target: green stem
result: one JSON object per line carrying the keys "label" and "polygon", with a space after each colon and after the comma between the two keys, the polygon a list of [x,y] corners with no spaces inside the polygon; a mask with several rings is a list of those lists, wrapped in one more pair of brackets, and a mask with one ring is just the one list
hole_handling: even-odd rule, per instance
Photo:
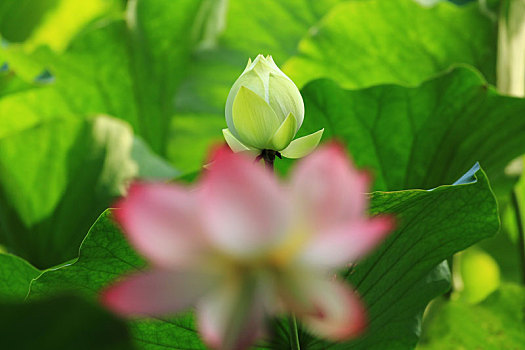
{"label": "green stem", "polygon": [[514,211],[517,225],[518,233],[518,248],[520,263],[522,274],[522,281],[525,285],[525,235],[522,217],[521,215],[518,197],[515,189],[512,192],[512,204]]}
{"label": "green stem", "polygon": [[[294,314],[289,315],[290,337],[291,350],[300,350],[300,345],[298,332],[298,328],[296,318]],[[266,168],[274,172],[274,162],[276,157],[282,158],[279,152],[273,150],[269,150],[265,149],[261,153],[257,159],[263,159],[265,163]]]}
{"label": "green stem", "polygon": [[294,350],[300,350],[300,344],[299,340],[297,323],[295,315],[290,315],[289,319],[290,331],[290,339],[291,349]]}

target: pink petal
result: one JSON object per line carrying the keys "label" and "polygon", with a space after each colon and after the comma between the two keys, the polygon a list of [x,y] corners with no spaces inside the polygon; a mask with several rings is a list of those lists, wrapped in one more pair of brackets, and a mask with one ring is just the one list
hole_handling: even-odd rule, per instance
{"label": "pink petal", "polygon": [[192,263],[202,245],[202,239],[199,235],[202,230],[198,223],[196,215],[197,211],[196,207],[195,194],[182,187],[160,183],[134,183],[129,190],[128,196],[119,201],[116,206],[120,209],[114,211],[115,218],[122,227],[134,247],[154,264],[162,266],[177,266],[183,264],[187,265]]}
{"label": "pink petal", "polygon": [[264,324],[265,318],[263,296],[257,290],[249,289],[241,290],[247,286],[235,285],[226,285],[208,296],[200,302],[197,308],[199,326],[199,330],[206,344],[213,349],[223,349],[234,350],[247,349],[259,338],[264,334]]}
{"label": "pink petal", "polygon": [[299,163],[293,172],[291,182],[294,199],[294,207],[298,208],[299,219],[308,221],[315,231],[332,227],[360,218],[364,215],[368,201],[366,194],[369,184],[369,178],[366,173],[357,171],[350,162],[342,147],[338,144],[334,143],[322,147]]}
{"label": "pink petal", "polygon": [[155,269],[130,276],[108,288],[102,293],[101,298],[102,303],[115,312],[124,316],[159,316],[172,314],[182,310],[190,306],[200,297],[205,294],[216,281],[215,279],[210,276],[187,272],[183,273],[165,270]]}
{"label": "pink petal", "polygon": [[242,256],[250,255],[262,251],[275,244],[280,239],[287,225],[288,213],[287,203],[280,187],[274,175],[252,160],[241,155],[232,153],[228,150],[221,149],[216,154],[209,170],[204,176],[202,187],[202,195],[203,220],[207,226],[206,232],[214,243],[221,249],[231,254]]}
{"label": "pink petal", "polygon": [[300,316],[302,323],[310,329],[315,334],[321,337],[336,341],[344,340],[358,335],[362,333],[366,326],[366,314],[364,308],[359,300],[347,285],[336,281],[318,280],[315,286],[311,286],[307,289],[312,302],[316,307],[317,312]]}
{"label": "pink petal", "polygon": [[380,243],[387,234],[391,231],[394,226],[392,217],[382,216],[354,222],[348,224],[333,228],[327,231],[322,231],[312,237],[306,248],[303,250],[298,258],[301,262],[309,266],[323,268],[336,268],[357,260],[365,255]]}

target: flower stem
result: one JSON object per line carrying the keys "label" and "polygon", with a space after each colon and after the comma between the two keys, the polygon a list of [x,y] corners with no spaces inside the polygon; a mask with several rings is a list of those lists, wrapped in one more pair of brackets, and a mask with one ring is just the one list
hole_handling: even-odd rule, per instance
{"label": "flower stem", "polygon": [[274,162],[276,157],[281,158],[281,154],[277,151],[265,149],[261,153],[257,159],[263,159],[265,163],[267,169],[274,171]]}
{"label": "flower stem", "polygon": [[[294,314],[289,315],[290,338],[291,350],[300,350],[300,345],[298,332],[298,328],[296,318]],[[277,151],[265,149],[261,153],[257,158],[257,160],[263,159],[265,163],[266,168],[273,172],[274,170],[274,162],[276,157],[281,158],[281,154]]]}
{"label": "flower stem", "polygon": [[291,349],[294,350],[300,350],[300,344],[299,340],[297,323],[295,315],[291,314],[289,318],[290,332],[290,339]]}
{"label": "flower stem", "polygon": [[525,235],[522,217],[521,215],[518,197],[515,189],[512,192],[512,204],[515,215],[518,232],[518,249],[521,268],[522,276],[522,281],[525,285]]}

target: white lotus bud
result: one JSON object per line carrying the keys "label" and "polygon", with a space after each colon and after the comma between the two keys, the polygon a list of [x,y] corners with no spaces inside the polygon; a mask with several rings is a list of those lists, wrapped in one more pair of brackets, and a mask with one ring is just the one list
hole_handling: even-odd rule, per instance
{"label": "white lotus bud", "polygon": [[321,138],[323,130],[292,141],[303,122],[304,116],[304,103],[298,88],[276,65],[271,56],[266,57],[259,55],[253,62],[249,61],[245,70],[233,85],[227,98],[225,112],[228,129],[223,129],[224,137],[234,152],[247,151],[260,151],[269,150],[279,152],[285,157],[294,158],[302,157],[314,150]]}

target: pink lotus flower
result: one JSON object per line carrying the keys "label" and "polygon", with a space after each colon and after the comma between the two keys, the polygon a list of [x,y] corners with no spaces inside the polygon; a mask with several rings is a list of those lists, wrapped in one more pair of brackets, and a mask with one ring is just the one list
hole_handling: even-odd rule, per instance
{"label": "pink lotus flower", "polygon": [[388,217],[368,218],[366,214],[369,177],[353,168],[341,148],[334,144],[322,148],[299,163],[292,173],[290,182],[283,186],[271,173],[244,157],[224,149],[218,151],[213,163],[196,188],[160,183],[139,183],[132,186],[128,196],[119,202],[115,216],[134,247],[150,261],[151,269],[128,277],[108,288],[102,295],[103,303],[116,312],[128,316],[150,315],[155,316],[172,314],[195,305],[199,330],[206,343],[213,348],[228,349],[245,349],[264,334],[265,319],[270,316],[293,312],[313,334],[332,340],[341,340],[360,334],[366,323],[364,308],[349,286],[332,278],[334,270],[356,261],[376,246],[393,225]]}

